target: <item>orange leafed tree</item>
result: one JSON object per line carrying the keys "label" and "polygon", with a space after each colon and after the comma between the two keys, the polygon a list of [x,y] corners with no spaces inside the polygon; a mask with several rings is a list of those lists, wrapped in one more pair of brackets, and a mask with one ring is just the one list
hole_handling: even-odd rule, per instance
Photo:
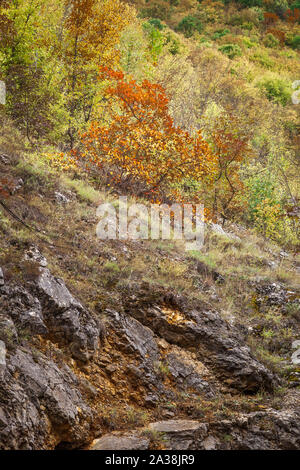
{"label": "orange leafed tree", "polygon": [[216,160],[210,149],[208,144],[202,137],[200,132],[193,136],[175,126],[168,112],[168,99],[164,90],[160,85],[145,80],[140,84],[131,78],[127,79],[123,73],[104,67],[100,71],[100,80],[109,82],[105,94],[109,103],[108,110],[108,124],[96,121],[92,122],[89,130],[82,135],[83,150],[79,157],[79,161],[88,169],[95,169],[100,170],[102,176],[112,181],[120,187],[125,184],[127,188],[138,188],[137,195],[152,195],[155,200],[171,196],[171,185],[186,178],[192,178],[197,181],[205,176],[208,180],[213,181],[216,170]]}
{"label": "orange leafed tree", "polygon": [[8,197],[13,186],[12,181],[6,177],[0,176],[0,198],[3,198],[1,199]]}
{"label": "orange leafed tree", "polygon": [[292,10],[290,9],[289,9],[284,13],[285,18],[289,23],[294,24],[300,21],[300,9],[296,8]]}
{"label": "orange leafed tree", "polygon": [[278,22],[279,20],[279,16],[274,13],[268,12],[264,12],[264,23],[267,25],[272,25]]}

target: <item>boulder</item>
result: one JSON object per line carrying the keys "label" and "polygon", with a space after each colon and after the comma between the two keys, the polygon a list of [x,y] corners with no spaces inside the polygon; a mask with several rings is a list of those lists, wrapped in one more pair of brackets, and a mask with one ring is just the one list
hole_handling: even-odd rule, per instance
{"label": "boulder", "polygon": [[201,441],[207,434],[207,428],[206,424],[192,420],[169,420],[165,421],[161,421],[149,424],[149,430],[152,432],[158,433],[162,436],[165,445],[168,449],[177,450],[191,450],[197,448],[197,442]]}
{"label": "boulder", "polygon": [[104,450],[113,450],[117,451],[124,450],[144,450],[148,449],[150,440],[145,437],[143,437],[137,432],[133,433],[121,434],[109,434],[104,436],[99,439],[95,440],[90,449],[95,451]]}

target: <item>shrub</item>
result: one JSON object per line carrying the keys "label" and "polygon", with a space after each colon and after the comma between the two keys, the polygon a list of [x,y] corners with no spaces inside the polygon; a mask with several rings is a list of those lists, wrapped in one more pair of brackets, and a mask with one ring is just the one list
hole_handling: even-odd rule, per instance
{"label": "shrub", "polygon": [[273,69],[275,64],[273,60],[271,59],[267,53],[260,51],[256,51],[253,55],[249,57],[250,60],[255,63],[259,63],[261,66],[267,69]]}
{"label": "shrub", "polygon": [[297,35],[295,36],[290,40],[288,44],[289,44],[293,49],[300,50],[300,35]]}
{"label": "shrub", "polygon": [[180,41],[169,32],[165,35],[166,43],[166,44],[168,47],[169,52],[173,55],[180,53],[181,47]]}
{"label": "shrub", "polygon": [[251,22],[244,22],[241,26],[242,29],[251,31],[254,27],[254,24]]}
{"label": "shrub", "polygon": [[230,33],[230,30],[228,29],[220,29],[222,30],[218,30],[213,33],[212,39],[214,40],[219,39],[224,36]]}
{"label": "shrub", "polygon": [[225,44],[221,46],[220,45],[219,49],[221,52],[231,59],[242,55],[242,51],[239,45],[235,44]]}
{"label": "shrub", "polygon": [[170,14],[169,10],[170,9],[165,6],[157,3],[155,3],[150,7],[141,9],[140,15],[142,18],[153,17],[151,18],[156,18],[161,20],[165,20],[169,18]]}
{"label": "shrub", "polygon": [[269,9],[278,15],[282,18],[284,17],[284,14],[289,7],[287,0],[272,0],[268,5],[268,9]]}
{"label": "shrub", "polygon": [[244,6],[247,7],[261,7],[263,4],[262,0],[239,0],[239,3]]}
{"label": "shrub", "polygon": [[154,61],[156,62],[163,49],[164,44],[165,40],[163,34],[152,24],[149,21],[145,23],[144,22],[143,27],[145,32],[147,33],[149,42],[149,47],[151,55]]}
{"label": "shrub", "polygon": [[243,37],[243,41],[244,45],[248,48],[251,48],[255,46],[255,42],[254,42],[250,39],[247,37]]}
{"label": "shrub", "polygon": [[190,15],[189,15],[185,17],[178,23],[177,30],[183,33],[187,38],[192,36],[196,31],[200,33],[203,31],[203,26],[200,20],[194,16]]}
{"label": "shrub", "polygon": [[[248,11],[253,15],[252,18],[255,18],[257,22],[257,24],[262,21],[263,21],[264,17],[263,14],[263,10],[260,8],[256,6],[251,8]],[[253,19],[250,20],[254,22]]]}
{"label": "shrub", "polygon": [[160,19],[156,18],[153,18],[148,21],[149,25],[150,24],[157,29],[161,31],[164,29],[164,25],[162,24]]}
{"label": "shrub", "polygon": [[261,9],[257,7],[251,7],[253,8],[244,9],[237,14],[233,15],[230,20],[230,24],[238,26],[238,25],[242,25],[244,23],[253,23],[253,25],[258,26],[261,21],[263,21],[264,17],[263,13]]}
{"label": "shrub", "polygon": [[269,33],[264,37],[263,44],[267,47],[271,48],[275,48],[279,45],[279,41],[273,34]]}
{"label": "shrub", "polygon": [[290,101],[291,97],[291,93],[290,88],[287,83],[283,80],[279,78],[265,78],[258,83],[258,88],[262,90],[268,99],[284,106]]}
{"label": "shrub", "polygon": [[298,9],[300,9],[300,0],[296,0],[290,7],[291,10]]}

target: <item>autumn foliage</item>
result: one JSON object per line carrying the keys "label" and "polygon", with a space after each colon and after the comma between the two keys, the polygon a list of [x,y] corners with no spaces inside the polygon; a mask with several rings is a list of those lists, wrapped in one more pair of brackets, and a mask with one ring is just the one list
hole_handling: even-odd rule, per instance
{"label": "autumn foliage", "polygon": [[243,208],[243,200],[240,196],[244,190],[244,186],[239,173],[242,164],[246,163],[253,155],[250,144],[251,140],[251,136],[246,128],[243,129],[243,125],[238,117],[231,113],[227,113],[217,118],[212,129],[211,136],[212,146],[218,162],[218,171],[214,183],[212,206],[212,212],[214,215],[219,214],[225,219],[234,216],[236,212],[240,212]]}
{"label": "autumn foliage", "polygon": [[83,150],[80,154],[79,163],[89,170],[97,169],[103,177],[120,187],[125,184],[127,188],[139,187],[139,195],[150,196],[156,200],[171,194],[173,184],[187,178],[199,180],[205,176],[212,181],[216,168],[216,160],[210,149],[208,144],[202,137],[200,132],[193,136],[174,125],[168,111],[168,99],[163,88],[146,80],[139,84],[132,78],[126,78],[123,72],[115,71],[103,66],[100,71],[100,80],[108,82],[105,95],[109,103],[108,114],[109,124],[104,124],[98,121],[94,121],[87,132],[82,135]]}
{"label": "autumn foliage", "polygon": [[296,8],[292,10],[290,9],[288,9],[285,13],[285,18],[289,23],[294,24],[300,21],[300,9]]}
{"label": "autumn foliage", "polygon": [[278,22],[279,20],[279,16],[274,13],[268,12],[264,12],[264,23],[267,25],[272,25]]}
{"label": "autumn foliage", "polygon": [[0,176],[0,198],[5,198],[9,196],[11,190],[13,185],[11,180],[10,179],[6,177]]}

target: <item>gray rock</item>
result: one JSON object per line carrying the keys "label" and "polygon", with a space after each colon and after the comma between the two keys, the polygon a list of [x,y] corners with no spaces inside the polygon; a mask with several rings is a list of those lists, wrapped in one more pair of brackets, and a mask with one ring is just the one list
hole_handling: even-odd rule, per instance
{"label": "gray rock", "polygon": [[173,295],[162,290],[161,295],[161,302],[171,307],[162,307],[152,301],[153,293],[143,291],[124,301],[124,308],[127,313],[170,343],[195,352],[198,360],[214,370],[219,378],[226,381],[230,386],[243,391],[254,392],[262,388],[270,391],[277,382],[277,378],[251,354],[249,347],[245,346],[243,338],[237,328],[224,321],[218,313],[199,301],[190,301],[182,297]]}
{"label": "gray rock", "polygon": [[33,358],[32,350],[19,349],[7,359],[7,370],[4,382],[1,387],[0,402],[0,422],[6,420],[7,424],[2,428],[0,424],[0,449],[20,450],[49,449],[62,441],[74,446],[82,444],[89,436],[93,413],[83,399],[78,389],[78,381],[75,375],[65,365],[62,371],[57,365],[37,351]]}
{"label": "gray rock", "polygon": [[220,441],[212,436],[208,436],[203,442],[202,440],[202,445],[203,449],[208,451],[211,450],[216,450],[220,444]]}
{"label": "gray rock", "polygon": [[209,225],[209,228],[215,233],[220,234],[227,237],[228,238],[233,239],[231,240],[241,241],[240,237],[230,232],[226,232],[221,225],[212,223],[212,224]]}
{"label": "gray rock", "polygon": [[1,267],[0,268],[0,287],[4,285],[5,284],[3,271]]}
{"label": "gray rock", "polygon": [[7,302],[7,310],[17,329],[19,331],[23,333],[29,333],[32,335],[46,335],[48,331],[43,318],[41,305],[38,299],[28,292],[25,288],[17,286],[18,287],[13,287],[7,286],[6,292],[2,296],[3,301]]}
{"label": "gray rock", "polygon": [[264,282],[259,282],[256,286],[256,290],[259,295],[256,300],[258,305],[265,304],[269,306],[286,306],[288,299],[287,291],[284,286],[278,283],[267,284]]}
{"label": "gray rock", "polygon": [[14,194],[18,191],[24,186],[24,182],[22,178],[20,178],[17,182],[13,189],[12,189],[11,193]]}
{"label": "gray rock", "polygon": [[90,312],[82,306],[82,304],[75,299],[69,291],[62,280],[54,277],[48,269],[42,269],[41,273],[36,282],[42,305],[43,314],[48,328],[55,337],[63,344],[69,344],[70,349],[74,358],[84,362],[90,360],[95,353],[98,347],[100,330],[100,326],[92,316]]}
{"label": "gray rock", "polygon": [[218,439],[222,441],[225,435],[230,438],[222,444],[228,449],[235,450],[272,450],[279,449],[292,450],[299,449],[300,441],[300,416],[299,411],[286,409],[278,411],[267,409],[269,410],[241,415],[231,420],[224,420],[210,424],[210,428],[213,432],[218,434]]}
{"label": "gray rock", "polygon": [[277,261],[267,261],[267,266],[268,264],[269,268],[273,270],[278,268],[279,264]]}
{"label": "gray rock", "polygon": [[5,315],[1,314],[0,315],[0,340],[4,341],[5,344],[6,342],[7,347],[14,347],[16,343],[17,345],[18,339],[18,334],[16,329],[14,323],[11,318]]}
{"label": "gray rock", "polygon": [[26,252],[24,257],[26,261],[31,261],[35,262],[40,265],[38,266],[44,267],[48,266],[46,265],[48,264],[46,259],[39,251],[35,246],[33,246]]}
{"label": "gray rock", "polygon": [[0,341],[0,379],[3,380],[6,368],[6,354],[7,352],[5,343],[1,340]]}
{"label": "gray rock", "polygon": [[121,435],[116,434],[114,435],[110,434],[106,435],[99,439],[95,440],[90,450],[136,450],[144,450],[148,449],[150,440],[136,433],[127,434]]}
{"label": "gray rock", "polygon": [[294,365],[300,365],[300,346],[299,349],[294,352],[291,357],[291,360]]}
{"label": "gray rock", "polygon": [[0,162],[6,165],[10,163],[10,158],[7,154],[1,153],[0,154]]}
{"label": "gray rock", "polygon": [[170,373],[174,378],[179,389],[183,389],[190,388],[211,398],[215,396],[215,392],[212,386],[205,380],[203,378],[201,372],[196,368],[200,369],[200,364],[195,360],[191,361],[184,360],[184,351],[180,355],[180,351],[176,352],[172,352],[166,356],[166,360]]}
{"label": "gray rock", "polygon": [[56,198],[57,203],[62,204],[68,204],[70,201],[70,199],[62,193],[61,193],[57,191],[53,194],[55,195],[55,200]]}
{"label": "gray rock", "polygon": [[163,436],[168,448],[174,450],[180,450],[197,449],[197,443],[202,440],[207,434],[207,428],[206,424],[191,420],[168,420],[152,423],[149,426],[149,430],[156,433],[159,433]]}

